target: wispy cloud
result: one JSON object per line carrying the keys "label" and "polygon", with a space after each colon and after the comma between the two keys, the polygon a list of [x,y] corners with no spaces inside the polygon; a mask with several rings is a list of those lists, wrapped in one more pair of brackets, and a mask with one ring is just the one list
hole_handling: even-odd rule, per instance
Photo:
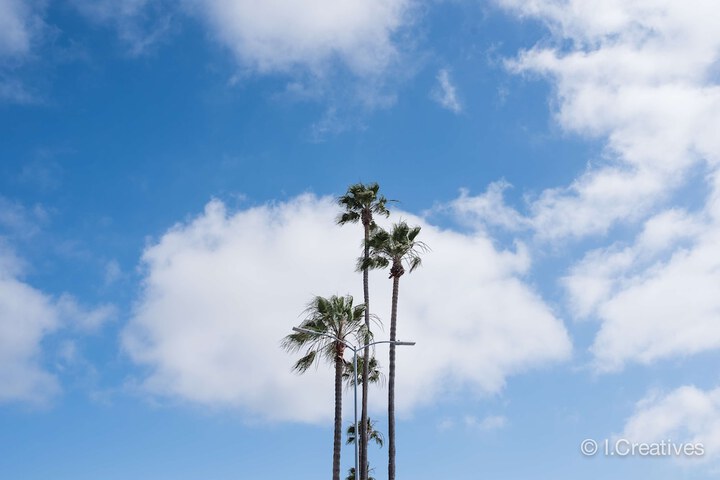
{"label": "wispy cloud", "polygon": [[122,278],[123,274],[122,270],[118,261],[113,259],[106,263],[105,268],[104,277],[104,281],[106,286],[112,285]]}
{"label": "wispy cloud", "polygon": [[0,0],[0,102],[6,103],[25,104],[39,103],[39,99],[27,86],[18,74],[19,68],[31,59],[46,30],[46,26],[43,19],[46,2],[34,0]]}
{"label": "wispy cloud", "polygon": [[431,93],[431,97],[444,108],[456,113],[460,113],[462,110],[462,106],[458,97],[455,85],[452,83],[448,69],[440,69],[436,77],[438,84]]}
{"label": "wispy cloud", "polygon": [[163,0],[71,0],[71,4],[83,15],[91,21],[98,24],[107,25],[115,29],[120,40],[127,48],[127,53],[132,56],[140,56],[150,52],[173,31],[173,19],[178,13],[178,6]]}
{"label": "wispy cloud", "polygon": [[47,213],[43,205],[37,204],[31,207],[25,205],[20,202],[6,198],[0,195],[0,240],[3,236],[25,238],[33,236],[39,231],[40,227],[47,219]]}
{"label": "wispy cloud", "polygon": [[442,419],[437,425],[438,430],[445,431],[459,427],[463,427],[469,430],[472,430],[484,432],[490,432],[504,428],[507,424],[507,418],[502,415],[489,415],[481,418],[475,415],[466,415],[460,418],[453,418],[447,417]]}
{"label": "wispy cloud", "polygon": [[505,416],[497,415],[490,415],[483,418],[479,418],[472,415],[468,415],[463,418],[463,421],[466,427],[483,431],[491,431],[500,429],[506,426],[507,422],[507,418]]}
{"label": "wispy cloud", "polygon": [[6,102],[11,104],[28,105],[42,103],[39,97],[28,89],[28,88],[20,79],[16,78],[9,74],[2,74],[2,68],[0,65],[0,102]]}
{"label": "wispy cloud", "polygon": [[3,59],[20,57],[30,54],[33,45],[43,28],[43,23],[40,13],[43,9],[43,2],[32,0],[0,0],[0,63]]}

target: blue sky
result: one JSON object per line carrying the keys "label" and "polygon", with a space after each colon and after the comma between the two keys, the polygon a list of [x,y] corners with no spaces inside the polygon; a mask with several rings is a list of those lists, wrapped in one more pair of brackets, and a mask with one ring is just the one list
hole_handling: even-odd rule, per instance
{"label": "blue sky", "polygon": [[[350,294],[362,298],[361,277],[352,270],[362,234],[359,228],[334,226],[335,200],[351,183],[377,181],[394,204],[391,219],[419,224],[430,248],[422,268],[402,278],[398,336],[418,344],[398,353],[398,476],[410,478],[587,479],[604,478],[714,479],[720,456],[720,326],[720,139],[719,37],[715,2],[550,0],[439,1],[391,0],[336,1],[163,0],[0,0],[0,478],[141,479],[319,478],[331,474],[332,373],[325,365],[298,378],[289,371],[294,359],[278,347],[313,295]],[[703,457],[582,456],[582,440],[702,444]],[[372,311],[388,324],[391,286],[383,272],[371,274]],[[384,431],[386,390],[371,392],[371,414]],[[370,460],[378,479],[386,478],[386,450],[373,448]],[[352,465],[352,449],[343,450],[343,471]],[[346,392],[345,422],[351,419],[351,392]]]}

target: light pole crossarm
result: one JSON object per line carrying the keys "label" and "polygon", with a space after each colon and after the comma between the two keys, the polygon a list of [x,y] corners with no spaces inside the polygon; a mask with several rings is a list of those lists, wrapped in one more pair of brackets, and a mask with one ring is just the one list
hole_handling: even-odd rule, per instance
{"label": "light pole crossarm", "polygon": [[403,341],[398,341],[385,340],[381,341],[378,341],[372,342],[362,346],[363,348],[366,347],[373,346],[379,344],[390,344],[398,346],[413,346],[417,343],[415,342]]}

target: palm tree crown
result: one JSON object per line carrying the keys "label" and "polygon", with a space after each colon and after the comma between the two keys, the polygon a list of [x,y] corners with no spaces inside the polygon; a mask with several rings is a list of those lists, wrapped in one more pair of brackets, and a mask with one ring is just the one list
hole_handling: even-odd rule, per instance
{"label": "palm tree crown", "polygon": [[358,267],[362,269],[368,268],[373,269],[391,266],[389,278],[400,278],[405,272],[404,262],[411,272],[421,265],[421,254],[429,249],[424,242],[415,240],[421,230],[420,226],[410,227],[406,222],[402,221],[393,226],[392,232],[388,232],[381,228],[377,228],[369,240],[370,255],[367,260],[360,260]]}
{"label": "palm tree crown", "polygon": [[359,222],[373,230],[376,226],[374,222],[373,215],[379,215],[388,216],[389,212],[386,207],[388,201],[384,196],[379,194],[379,185],[374,182],[367,185],[360,183],[349,186],[346,194],[338,198],[338,204],[345,210],[337,217],[337,224],[342,225],[349,223],[355,223]]}
{"label": "palm tree crown", "polygon": [[343,344],[334,340],[334,338],[346,341],[351,337],[359,338],[364,336],[364,327],[362,321],[365,309],[363,304],[353,306],[353,297],[349,295],[343,297],[334,295],[329,298],[317,296],[309,304],[305,311],[306,317],[299,327],[316,333],[302,332],[295,332],[286,336],[282,342],[283,348],[292,353],[305,349],[305,354],[293,365],[293,370],[299,373],[303,373],[321,357],[333,364],[339,355],[340,360],[345,348]]}

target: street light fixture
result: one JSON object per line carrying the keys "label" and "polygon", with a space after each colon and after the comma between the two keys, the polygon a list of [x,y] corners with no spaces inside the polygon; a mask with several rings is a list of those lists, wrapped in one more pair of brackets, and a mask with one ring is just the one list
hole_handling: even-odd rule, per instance
{"label": "street light fixture", "polygon": [[368,343],[357,347],[333,335],[322,333],[308,329],[293,326],[292,330],[296,332],[322,336],[341,343],[351,350],[353,354],[354,382],[354,411],[355,433],[355,480],[359,480],[359,450],[358,452],[359,435],[358,428],[366,429],[365,425],[359,427],[357,417],[357,389],[358,385],[357,368],[357,352],[364,348],[380,344],[392,344],[398,346],[414,346],[415,342],[385,340]]}

